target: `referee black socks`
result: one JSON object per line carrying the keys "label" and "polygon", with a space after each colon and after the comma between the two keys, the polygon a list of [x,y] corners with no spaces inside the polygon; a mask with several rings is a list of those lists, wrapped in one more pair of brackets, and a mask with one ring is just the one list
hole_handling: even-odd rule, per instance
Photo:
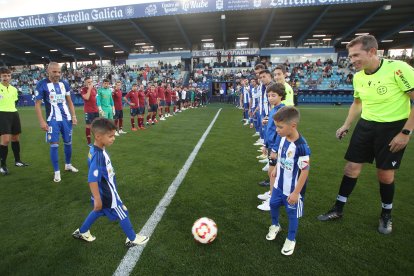
{"label": "referee black socks", "polygon": [[12,141],[11,144],[11,146],[14,156],[16,162],[18,161],[22,161],[20,159],[20,142],[18,141]]}
{"label": "referee black socks", "polygon": [[0,153],[1,167],[5,167],[6,165],[6,161],[8,153],[8,146],[0,145]]}
{"label": "referee black socks", "polygon": [[380,182],[380,192],[382,204],[382,214],[390,214],[392,210],[392,204],[395,190],[395,186],[393,181],[391,184],[387,184],[383,183]]}
{"label": "referee black socks", "polygon": [[352,192],[357,182],[357,178],[352,178],[345,175],[344,175],[342,180],[337,198],[335,205],[336,206],[338,211],[342,212],[344,206],[348,198]]}

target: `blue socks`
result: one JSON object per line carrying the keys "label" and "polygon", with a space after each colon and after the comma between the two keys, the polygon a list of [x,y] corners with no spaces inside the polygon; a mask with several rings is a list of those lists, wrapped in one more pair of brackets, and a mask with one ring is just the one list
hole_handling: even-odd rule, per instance
{"label": "blue socks", "polygon": [[69,143],[64,143],[65,162],[65,164],[71,164],[72,149],[72,145],[70,141]]}
{"label": "blue socks", "polygon": [[293,218],[289,218],[289,223],[288,234],[287,238],[292,241],[295,241],[296,234],[297,232],[299,219],[295,217]]}
{"label": "blue socks", "polygon": [[50,156],[52,164],[53,167],[55,172],[58,171],[59,171],[58,156],[58,152],[59,144],[50,144]]}
{"label": "blue socks", "polygon": [[136,235],[135,231],[134,231],[131,223],[129,217],[126,217],[126,218],[120,221],[120,225],[122,229],[130,241],[134,241],[136,237]]}
{"label": "blue socks", "polygon": [[[96,212],[97,211],[91,211],[80,228],[79,229],[80,233],[84,233],[88,231],[93,223],[99,218],[99,217],[104,216],[104,212],[100,211]],[[119,221],[121,227],[124,232],[130,241],[131,241],[135,240],[136,236],[136,234],[134,230],[130,221],[129,216],[124,219]]]}
{"label": "blue socks", "polygon": [[84,233],[88,231],[93,223],[100,217],[104,215],[104,213],[99,211],[100,212],[92,211],[91,211],[87,218],[85,220],[81,227],[79,229],[80,233]]}

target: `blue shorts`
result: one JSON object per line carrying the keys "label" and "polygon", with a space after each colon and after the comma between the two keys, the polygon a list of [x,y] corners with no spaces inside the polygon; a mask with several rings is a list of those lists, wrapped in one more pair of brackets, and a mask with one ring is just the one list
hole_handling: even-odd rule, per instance
{"label": "blue shorts", "polygon": [[158,104],[151,104],[150,107],[149,112],[157,112],[158,108]]}
{"label": "blue shorts", "polygon": [[164,107],[165,105],[165,100],[160,100],[160,107]]}
{"label": "blue shorts", "polygon": [[85,124],[91,124],[94,119],[99,117],[99,112],[95,112],[97,113],[85,113]]}
{"label": "blue shorts", "polygon": [[[122,202],[117,201],[117,205],[118,204],[115,208],[104,208],[97,212],[103,216],[109,217],[107,218],[112,221],[122,220],[128,217],[129,217],[129,213],[125,205],[122,204]],[[91,199],[92,207],[94,204],[94,200],[92,196]]]}
{"label": "blue shorts", "polygon": [[65,120],[61,121],[58,121],[52,120],[47,122],[48,124],[48,130],[46,138],[47,143],[54,143],[59,142],[59,136],[61,133],[64,144],[65,143],[71,143],[72,141],[72,121]]}
{"label": "blue shorts", "polygon": [[138,114],[138,108],[132,108],[131,107],[130,112],[131,117],[137,116]]}
{"label": "blue shorts", "polygon": [[114,208],[109,208],[103,209],[99,212],[102,212],[109,220],[113,221],[122,220],[128,217],[129,215],[128,211],[125,205],[118,205],[118,206]]}
{"label": "blue shorts", "polygon": [[287,201],[287,196],[283,194],[283,191],[277,188],[273,188],[272,193],[270,200],[270,205],[271,209],[274,208],[280,208],[281,206],[285,206],[286,212],[289,218],[299,218],[303,216],[304,198],[302,197],[299,198],[297,203],[293,205],[290,205]]}
{"label": "blue shorts", "polygon": [[138,107],[137,110],[138,108],[138,113],[136,114],[141,115],[145,114],[145,107]]}
{"label": "blue shorts", "polygon": [[113,118],[115,120],[119,119],[123,119],[123,110],[115,110],[115,114]]}

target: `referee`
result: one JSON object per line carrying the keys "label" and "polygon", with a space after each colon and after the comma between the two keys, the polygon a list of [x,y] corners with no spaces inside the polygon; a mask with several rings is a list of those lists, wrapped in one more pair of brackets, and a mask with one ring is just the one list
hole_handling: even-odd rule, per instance
{"label": "referee", "polygon": [[0,77],[1,81],[0,86],[0,133],[1,137],[0,144],[0,159],[1,161],[0,172],[3,176],[9,174],[6,163],[8,152],[8,145],[11,140],[11,145],[15,159],[15,166],[22,167],[29,165],[20,160],[20,148],[19,135],[21,132],[21,127],[19,115],[16,108],[16,104],[18,97],[17,89],[10,85],[11,75],[11,71],[6,68],[0,68]]}
{"label": "referee", "polygon": [[372,35],[358,36],[347,45],[350,60],[358,71],[353,78],[354,94],[354,100],[344,124],[336,131],[336,136],[340,139],[346,135],[352,123],[359,115],[361,116],[355,128],[345,157],[347,161],[335,205],[325,214],[318,216],[318,220],[325,221],[341,218],[343,214],[343,208],[356,184],[364,163],[371,163],[375,160],[381,200],[382,204],[382,209],[379,221],[378,231],[383,234],[390,234],[392,230],[392,224],[391,213],[395,188],[394,179],[395,170],[399,168],[405,150],[414,128],[414,109],[410,105],[410,99],[414,100],[414,69],[403,61],[380,59],[377,56],[378,43]]}

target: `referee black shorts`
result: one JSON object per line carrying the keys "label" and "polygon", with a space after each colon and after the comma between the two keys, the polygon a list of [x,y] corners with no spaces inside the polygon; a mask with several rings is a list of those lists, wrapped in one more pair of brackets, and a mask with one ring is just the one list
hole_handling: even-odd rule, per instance
{"label": "referee black shorts", "polygon": [[7,134],[16,135],[21,133],[21,127],[19,115],[17,111],[15,112],[8,112],[0,111],[0,135]]}
{"label": "referee black shorts", "polygon": [[402,120],[393,122],[382,123],[365,120],[361,118],[358,122],[353,133],[348,149],[345,155],[345,160],[356,163],[373,163],[374,158],[376,162],[376,168],[386,170],[398,169],[401,163],[405,148],[395,153],[391,153],[389,144],[392,140],[404,127],[406,120]]}

